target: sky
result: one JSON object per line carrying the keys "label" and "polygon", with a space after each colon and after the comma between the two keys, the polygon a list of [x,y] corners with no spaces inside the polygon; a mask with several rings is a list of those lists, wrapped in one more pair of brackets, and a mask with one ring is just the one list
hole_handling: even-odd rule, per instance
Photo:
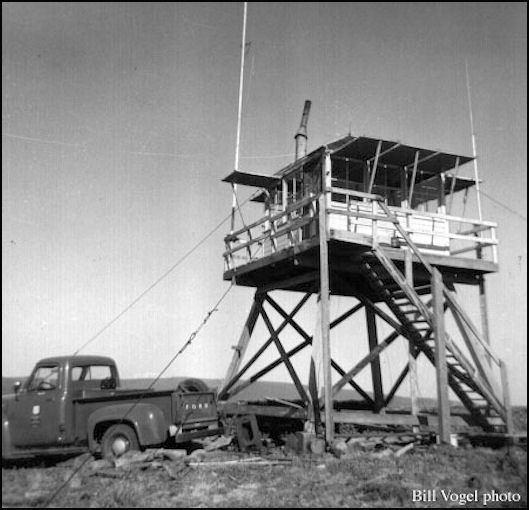
{"label": "sky", "polygon": [[[234,167],[243,3],[2,3],[2,375],[25,376],[41,357],[75,352],[230,214],[231,188],[221,181]],[[239,169],[272,174],[293,160],[294,140],[305,98],[313,101],[308,127],[309,151],[350,132],[471,156],[472,152],[464,64],[469,67],[484,219],[498,222],[500,272],[486,278],[492,347],[507,363],[513,403],[527,403],[527,293],[526,68],[527,25],[525,3],[494,2],[472,3],[252,3],[248,5],[247,45]],[[225,224],[82,352],[114,356],[124,377],[154,377],[194,331],[229,285],[222,280]],[[168,369],[167,376],[223,377],[252,301],[252,288],[234,287],[188,350]],[[347,367],[368,351],[364,332],[358,332],[357,349],[345,349],[341,338],[351,333],[345,326],[336,333],[332,351]],[[382,368],[389,381],[400,372],[405,344],[382,356]],[[472,191],[465,206],[459,198],[454,212],[477,218],[476,194]],[[420,366],[421,396],[435,395],[435,388],[426,366]],[[476,289],[462,289],[469,312],[479,325]],[[299,315],[308,332],[313,332],[316,322],[313,307]],[[335,298],[330,311],[335,315],[352,303],[345,298]],[[294,306],[296,296],[278,292],[278,299],[288,308]],[[289,380],[285,369],[278,369],[268,379]],[[472,164],[465,166],[460,175],[473,176]],[[369,386],[367,373],[357,379]],[[240,187],[241,202],[249,193]],[[260,214],[252,206],[244,214]]]}

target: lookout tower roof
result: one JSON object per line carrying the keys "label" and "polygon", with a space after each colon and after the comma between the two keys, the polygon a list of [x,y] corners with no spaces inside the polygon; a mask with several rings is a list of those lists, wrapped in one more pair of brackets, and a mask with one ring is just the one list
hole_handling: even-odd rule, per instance
{"label": "lookout tower roof", "polygon": [[[364,167],[373,165],[378,151],[377,174],[375,184],[383,182],[388,186],[399,187],[401,182],[401,171],[406,170],[412,171],[416,164],[416,184],[425,183],[440,174],[446,172],[446,189],[444,193],[460,191],[475,185],[474,179],[458,176],[457,168],[473,160],[473,157],[449,153],[438,150],[421,148],[403,144],[399,142],[379,139],[372,137],[348,135],[337,140],[321,146],[305,156],[284,167],[272,175],[235,171],[228,175],[222,181],[263,188],[269,188],[278,184],[282,178],[302,168],[306,168],[316,164],[320,161],[321,156],[326,150],[330,153],[336,174],[347,173],[349,178],[360,180]],[[257,197],[258,202],[263,197]]]}

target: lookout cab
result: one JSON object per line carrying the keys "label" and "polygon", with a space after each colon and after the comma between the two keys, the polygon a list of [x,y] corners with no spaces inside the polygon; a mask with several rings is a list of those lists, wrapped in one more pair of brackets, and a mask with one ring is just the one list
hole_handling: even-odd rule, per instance
{"label": "lookout cab", "polygon": [[[325,430],[326,440],[332,440],[335,423],[392,422],[415,424],[420,411],[414,392],[417,356],[424,355],[432,363],[437,377],[439,434],[447,441],[450,429],[449,399],[458,398],[467,409],[471,421],[490,432],[512,428],[505,365],[493,353],[489,343],[485,288],[485,275],[498,271],[496,223],[452,215],[454,197],[474,187],[475,180],[460,176],[460,169],[474,158],[370,137],[348,135],[306,154],[306,124],[310,103],[306,105],[296,142],[296,161],[271,175],[234,171],[223,181],[256,188],[253,200],[262,204],[262,216],[225,236],[225,280],[256,288],[254,300],[226,377],[218,392],[221,399],[229,398],[284,362],[300,395],[292,410],[313,422],[316,430]],[[331,329],[362,310],[365,314],[370,353],[351,368],[342,366],[332,354]],[[409,356],[398,377],[391,381],[383,380],[378,356],[398,338],[409,344]],[[310,374],[322,373],[319,387],[301,382],[291,358],[308,346],[322,355],[313,357]],[[319,331],[310,336],[293,317],[314,293],[318,295]],[[378,416],[336,410],[334,397],[347,384],[364,398],[363,409]],[[474,323],[461,304],[455,287],[460,284],[476,287],[481,313],[480,328]],[[410,416],[397,416],[384,411],[405,379],[410,378]],[[246,349],[259,316],[265,321],[269,334],[255,356],[245,361]],[[302,293],[301,302],[289,313],[269,294],[278,289]],[[250,377],[250,368],[266,348],[274,343],[278,351],[278,359]],[[350,296],[355,304],[344,315],[331,319],[329,303],[333,296]],[[299,333],[302,342],[289,351],[281,344],[280,333],[289,324]],[[372,388],[363,389],[353,380],[364,367],[371,370]],[[455,338],[446,333],[444,315],[450,311],[458,330]],[[389,324],[393,331],[385,340],[377,337],[377,320]],[[273,326],[265,306],[278,312],[284,319],[280,326]],[[314,371],[314,362],[322,369]]]}

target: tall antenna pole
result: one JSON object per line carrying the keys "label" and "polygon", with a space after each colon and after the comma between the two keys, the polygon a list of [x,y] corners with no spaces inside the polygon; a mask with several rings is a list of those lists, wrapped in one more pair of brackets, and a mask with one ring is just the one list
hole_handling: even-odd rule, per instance
{"label": "tall antenna pole", "polygon": [[470,124],[471,130],[472,148],[474,160],[473,163],[477,197],[477,203],[479,219],[481,222],[482,218],[481,200],[480,193],[479,180],[477,160],[476,141],[475,133],[474,128],[472,107],[471,96],[470,81],[468,67],[468,61],[465,60],[466,80],[469,109]]}
{"label": "tall antenna pole", "polygon": [[[246,29],[247,11],[247,2],[244,2],[243,23],[242,37],[241,54],[240,74],[239,87],[238,110],[237,130],[236,139],[234,170],[237,171],[239,166],[239,157],[240,135],[241,128],[243,84],[244,74],[245,52]],[[231,231],[233,234],[235,217],[235,211],[237,207],[236,188],[236,184],[232,182],[232,200],[231,223]]]}

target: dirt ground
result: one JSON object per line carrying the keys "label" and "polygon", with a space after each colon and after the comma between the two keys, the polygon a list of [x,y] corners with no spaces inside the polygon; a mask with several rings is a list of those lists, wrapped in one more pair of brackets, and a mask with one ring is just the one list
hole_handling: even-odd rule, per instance
{"label": "dirt ground", "polygon": [[261,456],[261,461],[233,452],[218,452],[213,456],[190,465],[182,462],[158,461],[117,468],[96,469],[91,461],[86,463],[50,504],[49,499],[71,475],[81,462],[77,459],[47,467],[22,465],[2,468],[2,507],[63,507],[339,507],[490,507],[527,507],[526,451],[518,446],[494,450],[487,448],[455,448],[432,445],[417,446],[399,457],[389,450],[353,451],[339,458],[329,454],[295,456],[277,450]]}

